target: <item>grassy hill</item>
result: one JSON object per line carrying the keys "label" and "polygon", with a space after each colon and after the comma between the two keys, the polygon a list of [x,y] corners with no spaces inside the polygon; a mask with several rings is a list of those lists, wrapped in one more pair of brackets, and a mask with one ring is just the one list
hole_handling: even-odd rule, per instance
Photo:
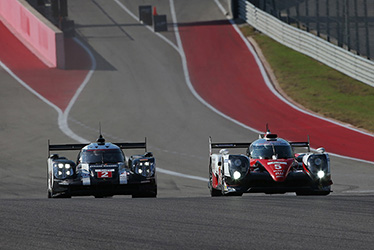
{"label": "grassy hill", "polygon": [[359,128],[374,132],[374,88],[351,78],[311,58],[293,50],[275,41],[263,34],[256,31],[248,25],[242,25],[240,29],[246,37],[251,37],[256,41],[265,57],[272,69],[282,90],[292,99],[306,108],[322,115],[328,117],[353,125]]}

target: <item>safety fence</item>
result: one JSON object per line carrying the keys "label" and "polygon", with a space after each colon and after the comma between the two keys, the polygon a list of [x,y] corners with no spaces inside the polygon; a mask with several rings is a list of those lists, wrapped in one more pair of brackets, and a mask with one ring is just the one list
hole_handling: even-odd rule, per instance
{"label": "safety fence", "polygon": [[301,29],[292,26],[287,23],[280,20],[270,14],[263,11],[251,3],[245,0],[239,0],[239,17],[258,30],[275,40],[299,52],[309,56],[351,77],[374,87],[374,62],[353,53],[331,43],[319,37]]}
{"label": "safety fence", "polygon": [[305,30],[323,38],[332,43],[347,50],[372,60],[373,59],[374,49],[374,2],[370,0],[282,0],[247,0],[262,10],[283,21]]}

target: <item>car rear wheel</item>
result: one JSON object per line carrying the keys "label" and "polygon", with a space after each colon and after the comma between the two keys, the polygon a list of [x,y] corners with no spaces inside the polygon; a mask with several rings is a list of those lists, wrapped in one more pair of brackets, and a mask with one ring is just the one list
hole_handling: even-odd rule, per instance
{"label": "car rear wheel", "polygon": [[52,180],[52,184],[49,185],[48,189],[47,193],[48,191],[48,198],[71,198],[71,196],[69,192],[61,193],[56,192],[54,191],[53,178]]}
{"label": "car rear wheel", "polygon": [[210,165],[209,170],[209,188],[211,196],[212,197],[222,196],[222,194],[221,190],[216,190],[218,189],[213,188],[213,175],[212,170]]}

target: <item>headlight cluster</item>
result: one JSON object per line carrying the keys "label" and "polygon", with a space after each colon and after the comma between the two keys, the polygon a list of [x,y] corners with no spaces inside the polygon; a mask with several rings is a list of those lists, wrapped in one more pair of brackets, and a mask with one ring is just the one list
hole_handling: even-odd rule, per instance
{"label": "headlight cluster", "polygon": [[229,159],[230,173],[232,179],[237,180],[241,179],[242,178],[246,175],[248,171],[249,165],[247,158],[246,158],[242,156],[238,156],[230,155]]}
{"label": "headlight cluster", "polygon": [[145,177],[149,177],[153,176],[155,172],[155,168],[153,163],[149,161],[136,161],[134,165],[134,172],[137,174],[141,175]]}
{"label": "headlight cluster", "polygon": [[65,179],[66,178],[74,175],[74,171],[73,168],[74,166],[70,163],[59,162],[55,162],[53,165],[54,173],[55,178],[61,179]]}
{"label": "headlight cluster", "polygon": [[313,174],[320,179],[324,178],[329,171],[328,166],[328,161],[325,155],[311,155],[308,159],[307,164],[308,168],[312,174]]}

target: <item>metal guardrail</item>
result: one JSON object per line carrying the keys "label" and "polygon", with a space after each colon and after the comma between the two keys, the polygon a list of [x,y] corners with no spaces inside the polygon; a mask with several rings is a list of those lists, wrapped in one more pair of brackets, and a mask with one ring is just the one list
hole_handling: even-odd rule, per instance
{"label": "metal guardrail", "polygon": [[256,7],[246,0],[239,0],[239,17],[255,28],[268,36],[284,45],[289,47],[299,52],[309,56],[349,76],[373,87],[374,87],[374,62],[354,54],[319,37],[285,23]]}

